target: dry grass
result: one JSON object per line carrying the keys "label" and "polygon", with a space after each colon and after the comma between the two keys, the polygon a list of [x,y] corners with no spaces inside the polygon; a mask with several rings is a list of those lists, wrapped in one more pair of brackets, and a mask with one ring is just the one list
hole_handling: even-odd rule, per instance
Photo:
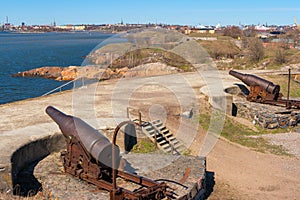
{"label": "dry grass", "polygon": [[[287,97],[288,85],[288,76],[286,75],[270,75],[262,77],[274,83],[275,84],[279,84],[281,88],[281,93],[285,96],[283,97]],[[291,81],[290,90],[290,95],[291,97],[300,99],[300,84],[293,81]]]}
{"label": "dry grass", "polygon": [[[264,48],[264,57],[257,62],[255,62],[251,59],[249,50],[244,48],[240,49],[235,43],[233,38],[227,36],[225,37],[217,36],[218,40],[210,41],[199,41],[200,44],[205,48],[212,58],[216,61],[220,61],[226,59],[231,59],[230,63],[226,62],[216,62],[219,69],[225,69],[229,68],[240,69],[251,69],[255,68],[260,69],[280,69],[283,65],[295,64],[300,63],[300,51],[297,49],[283,49],[277,46],[273,47],[268,47]],[[280,48],[280,54],[277,52]]]}
{"label": "dry grass", "polygon": [[211,57],[215,59],[228,58],[233,58],[241,52],[240,50],[235,44],[232,40],[218,40],[214,41],[199,41],[200,44],[207,50]]}
{"label": "dry grass", "polygon": [[180,69],[185,72],[189,71],[193,71],[193,67],[190,63],[180,56],[180,55],[160,49],[156,48],[146,48],[144,49],[140,49],[133,51],[127,53],[121,57],[113,61],[111,69],[112,68],[113,69],[127,67],[131,68],[134,67],[138,66],[142,64],[152,63],[159,62],[164,63],[170,66],[176,67]]}

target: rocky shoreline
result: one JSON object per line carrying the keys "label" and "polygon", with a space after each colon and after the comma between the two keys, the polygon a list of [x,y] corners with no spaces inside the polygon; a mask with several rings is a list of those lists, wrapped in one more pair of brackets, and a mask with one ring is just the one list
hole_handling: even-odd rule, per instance
{"label": "rocky shoreline", "polygon": [[14,77],[39,77],[49,79],[53,79],[59,81],[70,81],[74,80],[78,77],[84,77],[90,79],[106,80],[114,78],[130,77],[134,77],[153,76],[170,74],[182,72],[180,69],[166,65],[167,64],[156,62],[158,63],[151,63],[140,65],[136,67],[132,68],[125,67],[113,69],[109,68],[101,68],[93,66],[72,66],[66,67],[48,66],[17,73],[12,75]]}

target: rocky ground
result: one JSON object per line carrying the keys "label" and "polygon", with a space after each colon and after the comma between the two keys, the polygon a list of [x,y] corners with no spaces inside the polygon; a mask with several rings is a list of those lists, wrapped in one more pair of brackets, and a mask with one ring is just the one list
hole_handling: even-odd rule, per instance
{"label": "rocky ground", "polygon": [[[274,145],[282,146],[286,149],[288,153],[300,159],[300,133],[298,132],[291,132],[287,133],[284,133],[268,135],[261,136],[269,140],[270,143]],[[299,131],[298,128],[297,130]]]}

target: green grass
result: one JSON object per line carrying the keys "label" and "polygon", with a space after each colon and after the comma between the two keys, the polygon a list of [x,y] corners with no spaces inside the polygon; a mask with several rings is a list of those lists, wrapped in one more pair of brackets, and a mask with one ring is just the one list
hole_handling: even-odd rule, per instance
{"label": "green grass", "polygon": [[[272,145],[268,143],[268,141],[258,135],[267,134],[272,134],[279,133],[284,131],[288,131],[285,129],[280,129],[272,130],[262,129],[258,127],[258,132],[254,131],[246,126],[239,123],[228,117],[226,117],[223,129],[221,133],[221,137],[222,136],[230,141],[250,148],[257,151],[262,152],[267,152],[272,153],[278,155],[291,155],[286,152],[286,151],[282,146]],[[208,114],[200,114],[199,124],[206,130],[208,130],[210,122],[210,115]]]}
{"label": "green grass", "polygon": [[137,153],[149,153],[157,151],[157,148],[154,143],[147,139],[143,139],[139,142],[133,147],[132,152]]}

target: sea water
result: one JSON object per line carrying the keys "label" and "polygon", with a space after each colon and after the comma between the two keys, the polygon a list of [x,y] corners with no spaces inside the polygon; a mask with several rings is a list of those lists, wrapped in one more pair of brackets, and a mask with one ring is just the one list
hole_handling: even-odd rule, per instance
{"label": "sea water", "polygon": [[[80,66],[84,60],[84,57],[90,53],[96,46],[106,39],[113,35],[96,32],[54,33],[56,32],[45,33],[12,33],[0,32],[0,104],[41,96],[51,90],[65,83],[63,82],[41,78],[36,78],[12,77],[11,75],[19,72],[41,67],[46,66],[59,66],[64,67],[73,66]],[[69,83],[69,86],[62,89],[71,89],[74,85]]]}

